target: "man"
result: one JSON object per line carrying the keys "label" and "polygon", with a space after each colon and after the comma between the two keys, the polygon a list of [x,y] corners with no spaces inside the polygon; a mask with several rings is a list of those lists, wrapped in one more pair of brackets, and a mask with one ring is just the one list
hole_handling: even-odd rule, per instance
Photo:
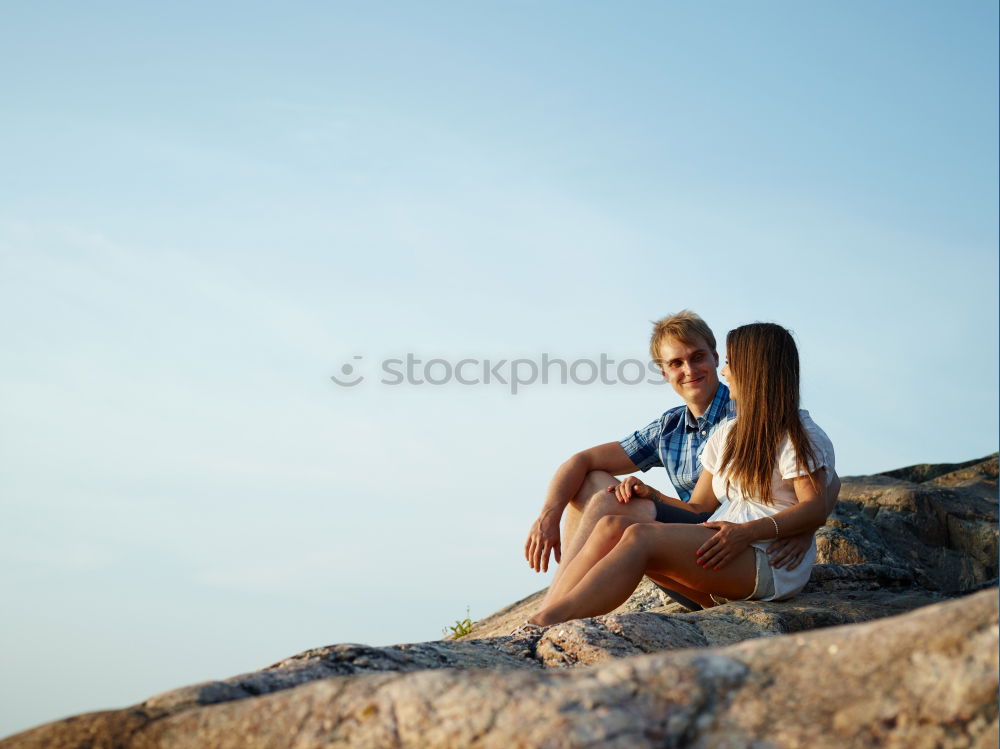
{"label": "man", "polygon": [[[606,515],[619,515],[638,522],[701,523],[709,516],[678,509],[657,500],[662,494],[631,475],[622,483],[615,476],[663,466],[682,501],[687,502],[702,470],[700,455],[706,441],[718,426],[735,416],[735,406],[726,387],[718,378],[719,357],[714,336],[707,324],[696,314],[687,309],[656,322],[650,342],[650,355],[658,363],[665,378],[687,405],[669,409],[659,419],[622,440],[592,447],[574,455],[559,467],[549,486],[541,512],[532,526],[525,544],[525,558],[535,571],[547,571],[550,553],[560,565],[549,588],[550,595],[556,588],[562,572],[581,549],[599,520]],[[774,541],[768,549],[772,566],[796,568],[811,545],[813,532]],[[841,484],[834,475],[826,498],[827,514],[832,511]],[[669,591],[673,598],[692,609],[701,606]],[[566,510],[565,545],[560,536],[560,518]]]}

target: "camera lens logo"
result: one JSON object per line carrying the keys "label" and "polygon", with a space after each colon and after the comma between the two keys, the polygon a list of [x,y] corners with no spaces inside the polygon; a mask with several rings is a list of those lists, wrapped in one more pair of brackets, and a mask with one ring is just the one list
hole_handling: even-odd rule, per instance
{"label": "camera lens logo", "polygon": [[[364,378],[362,375],[358,374],[355,379],[344,381],[334,375],[329,378],[339,385],[347,387],[352,387],[362,382]],[[353,364],[349,363],[344,363],[340,369],[341,374],[346,378],[351,378],[355,373],[355,368]],[[362,360],[362,356],[356,355],[352,357],[355,360]]]}

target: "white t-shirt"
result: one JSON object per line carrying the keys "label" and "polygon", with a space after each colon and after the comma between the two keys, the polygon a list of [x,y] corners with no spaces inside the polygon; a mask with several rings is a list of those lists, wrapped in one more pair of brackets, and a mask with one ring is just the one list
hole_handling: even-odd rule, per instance
{"label": "white t-shirt", "polygon": [[[804,470],[798,466],[795,451],[787,434],[779,446],[777,461],[772,482],[772,504],[768,505],[756,498],[745,496],[739,486],[728,481],[726,475],[718,473],[727,435],[736,420],[731,420],[718,427],[708,439],[701,457],[703,467],[713,475],[712,485],[714,494],[721,504],[708,520],[742,523],[773,515],[797,503],[792,479],[808,474],[826,466],[825,478],[828,484],[835,470],[835,456],[832,443],[823,430],[817,426],[806,410],[800,410],[800,416],[807,435],[816,454],[817,463]],[[772,568],[775,585],[775,594],[766,600],[777,600],[789,597],[800,591],[809,579],[816,555],[815,539],[799,566],[794,570]],[[774,539],[754,542],[753,546],[765,551]]]}

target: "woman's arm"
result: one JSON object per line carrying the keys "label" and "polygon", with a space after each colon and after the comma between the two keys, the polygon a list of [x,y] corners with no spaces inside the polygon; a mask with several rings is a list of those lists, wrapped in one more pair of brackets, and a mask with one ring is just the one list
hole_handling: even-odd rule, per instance
{"label": "woman's arm", "polygon": [[679,500],[661,495],[659,501],[673,505],[682,505],[691,511],[699,513],[713,512],[721,505],[715,494],[713,488],[713,474],[704,468],[701,473],[688,503],[684,503]]}
{"label": "woman's arm", "polygon": [[712,474],[708,471],[703,469],[691,497],[690,501],[686,503],[682,501],[668,496],[643,482],[635,476],[628,476],[619,484],[607,488],[608,493],[614,492],[619,502],[627,503],[634,497],[651,499],[681,509],[694,513],[713,512],[720,504],[714,494],[712,487]]}
{"label": "woman's arm", "polygon": [[825,467],[812,474],[815,485],[808,475],[793,479],[793,486],[797,499],[796,504],[773,515],[742,523],[716,522],[705,522],[704,527],[717,529],[717,533],[697,550],[696,555],[700,564],[705,568],[720,569],[751,544],[757,541],[786,537],[806,531],[811,531],[823,524],[827,515],[825,490],[817,488],[825,486]]}
{"label": "woman's arm", "polygon": [[[803,559],[813,542],[815,532],[819,526],[791,536],[782,535],[768,546],[767,552],[769,559],[769,564],[775,569],[784,567],[793,571]],[[834,470],[830,476],[830,481],[825,490],[824,499],[827,518],[831,514],[836,504],[841,485],[839,477]]]}
{"label": "woman's arm", "polygon": [[[810,475],[793,478],[793,487],[798,500],[796,504],[779,512],[774,515],[746,523],[751,529],[754,535],[753,541],[785,537],[808,531],[813,532],[824,524],[827,514],[826,491],[826,469],[822,468]],[[777,523],[778,533],[774,532]]]}

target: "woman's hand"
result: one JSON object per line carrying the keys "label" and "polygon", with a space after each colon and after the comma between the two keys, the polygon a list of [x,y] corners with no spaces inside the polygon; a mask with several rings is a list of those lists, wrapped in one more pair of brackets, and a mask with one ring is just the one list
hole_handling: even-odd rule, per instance
{"label": "woman's hand", "polygon": [[707,527],[718,531],[696,551],[697,563],[707,569],[719,570],[731,561],[750,545],[754,539],[746,524],[723,521],[713,521],[700,524]]}
{"label": "woman's hand", "polygon": [[656,498],[657,494],[655,489],[645,484],[639,479],[633,476],[627,476],[620,484],[606,488],[608,493],[614,492],[619,503],[627,503],[633,498],[647,498],[652,500]]}

